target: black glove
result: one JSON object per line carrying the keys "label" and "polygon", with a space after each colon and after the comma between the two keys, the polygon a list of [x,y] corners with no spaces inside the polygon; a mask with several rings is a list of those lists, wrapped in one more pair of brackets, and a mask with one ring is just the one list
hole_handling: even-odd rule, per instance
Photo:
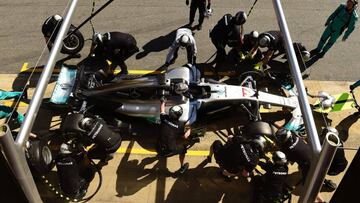
{"label": "black glove", "polygon": [[352,92],[355,88],[353,85],[350,85],[349,87]]}
{"label": "black glove", "polygon": [[186,4],[188,7],[189,3],[189,0],[186,0]]}
{"label": "black glove", "polygon": [[211,8],[211,4],[209,3],[208,2],[207,9],[210,9]]}

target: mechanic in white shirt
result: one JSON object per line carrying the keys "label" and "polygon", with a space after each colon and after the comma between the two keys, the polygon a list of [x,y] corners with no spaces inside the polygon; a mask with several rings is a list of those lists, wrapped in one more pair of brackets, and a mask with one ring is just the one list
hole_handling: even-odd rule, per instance
{"label": "mechanic in white shirt", "polygon": [[179,48],[183,48],[182,49],[186,48],[187,52],[187,55],[188,63],[192,64],[196,64],[196,59],[197,49],[195,40],[190,29],[186,28],[181,28],[177,30],[175,39],[169,50],[169,52],[166,59],[165,65],[168,66],[171,64],[173,64],[178,56],[178,52]]}

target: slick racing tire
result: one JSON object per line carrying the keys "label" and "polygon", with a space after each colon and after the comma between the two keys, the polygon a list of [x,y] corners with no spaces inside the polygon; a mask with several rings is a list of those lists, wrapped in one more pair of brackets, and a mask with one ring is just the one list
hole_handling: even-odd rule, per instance
{"label": "slick racing tire", "polygon": [[[65,54],[72,55],[76,54],[81,51],[84,45],[84,38],[82,34],[78,29],[77,31],[65,39],[63,41],[63,46],[61,50],[61,53]],[[68,32],[68,34],[72,32],[75,28],[72,24]]]}
{"label": "slick racing tire", "polygon": [[259,121],[257,122],[251,122],[246,126],[244,131],[246,134],[248,136],[253,138],[260,135],[270,136],[270,137],[274,135],[274,131],[270,124],[269,124],[265,122]]}
{"label": "slick racing tire", "polygon": [[50,148],[49,144],[50,140],[49,139],[50,136],[44,138],[29,140],[29,144],[30,144],[29,148],[27,148],[26,152],[26,156],[33,175],[37,176],[41,176],[46,174],[51,171],[55,164],[53,154]]}

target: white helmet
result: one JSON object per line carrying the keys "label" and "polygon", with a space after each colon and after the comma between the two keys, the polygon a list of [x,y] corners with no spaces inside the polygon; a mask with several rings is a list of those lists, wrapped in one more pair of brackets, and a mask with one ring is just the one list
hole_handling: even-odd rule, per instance
{"label": "white helmet", "polygon": [[95,32],[93,36],[93,43],[98,44],[99,43],[103,43],[103,35],[100,33]]}
{"label": "white helmet", "polygon": [[254,30],[255,31],[251,31],[250,34],[251,37],[256,39],[260,36],[259,35],[258,31]]}
{"label": "white helmet", "polygon": [[69,145],[65,143],[62,143],[60,147],[60,153],[63,154],[71,154],[72,153]]}
{"label": "white helmet", "polygon": [[59,15],[57,14],[53,16],[56,21],[58,21],[62,20],[62,17]]}
{"label": "white helmet", "polygon": [[306,51],[302,51],[301,53],[302,57],[305,62],[309,60],[310,58],[310,52],[305,50]]}
{"label": "white helmet", "polygon": [[259,46],[262,47],[267,47],[270,43],[270,37],[266,35],[262,35],[260,39],[259,37]]}
{"label": "white helmet", "polygon": [[180,41],[179,42],[181,47],[187,47],[190,43],[190,39],[188,35],[185,34],[180,37]]}
{"label": "white helmet", "polygon": [[322,108],[325,109],[333,106],[335,102],[335,98],[326,92],[322,91],[320,91],[318,95],[320,98],[320,103]]}
{"label": "white helmet", "polygon": [[183,114],[183,110],[182,107],[177,105],[178,106],[172,106],[169,110],[169,116],[171,119],[178,120],[181,116]]}
{"label": "white helmet", "polygon": [[272,158],[273,162],[277,164],[284,165],[287,163],[286,155],[283,152],[279,151],[275,151],[272,156]]}

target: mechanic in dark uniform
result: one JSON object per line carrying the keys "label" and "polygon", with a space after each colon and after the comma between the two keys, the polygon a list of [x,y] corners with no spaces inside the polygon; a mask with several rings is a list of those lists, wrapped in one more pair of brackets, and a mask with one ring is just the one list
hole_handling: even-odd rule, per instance
{"label": "mechanic in dark uniform", "polygon": [[[262,65],[266,65],[272,59],[281,55],[284,55],[286,53],[285,47],[285,43],[281,32],[277,30],[271,30],[273,31],[268,31],[260,34],[258,38],[258,46],[253,47],[256,49],[259,47],[263,48],[267,48],[267,49],[264,54],[263,60],[259,63],[258,64],[258,68]],[[309,60],[310,56],[310,54],[306,49],[301,43],[293,43],[295,53],[296,53],[297,58],[298,58],[302,57],[304,61],[305,61]],[[305,70],[304,66],[301,69]],[[303,63],[298,63],[301,64]]]}
{"label": "mechanic in dark uniform", "polygon": [[282,129],[278,130],[276,134],[277,144],[280,146],[280,150],[285,153],[286,156],[288,161],[292,162],[296,162],[301,170],[303,176],[303,180],[305,180],[307,174],[310,166],[311,160],[311,147],[302,139],[295,135],[290,131],[286,129],[282,128]]}
{"label": "mechanic in dark uniform", "polygon": [[188,169],[189,165],[188,163],[184,163],[185,157],[187,150],[185,142],[189,137],[191,132],[191,128],[184,123],[179,120],[183,112],[182,106],[172,106],[169,110],[169,114],[165,114],[165,98],[161,96],[160,103],[160,135],[158,140],[156,149],[159,156],[166,157],[170,157],[179,154],[180,169],[176,172],[182,174]]}
{"label": "mechanic in dark uniform", "polygon": [[[197,24],[196,28],[199,30],[201,30],[205,15],[206,1],[207,0],[191,0],[190,9],[189,22],[188,27],[191,28],[193,24],[195,16],[196,11],[198,8],[199,12],[198,26]],[[190,4],[189,3],[189,0],[186,0],[186,5]]]}
{"label": "mechanic in dark uniform", "polygon": [[267,49],[265,53],[264,52],[264,57],[262,61],[262,65],[263,63],[264,65],[268,63],[270,59],[274,57],[275,52],[277,52],[277,55],[280,55],[280,53],[285,53],[284,44],[284,42],[282,34],[280,31],[276,31],[272,30],[274,31],[268,31],[260,34],[258,39],[258,43],[259,47],[264,48],[266,47]]}
{"label": "mechanic in dark uniform", "polygon": [[44,36],[49,51],[51,51],[54,42],[61,26],[62,21],[63,19],[60,15],[56,14],[56,15],[51,16],[46,19],[42,26],[42,32]]}
{"label": "mechanic in dark uniform", "polygon": [[238,67],[242,70],[246,69],[247,68],[251,68],[262,59],[262,55],[261,51],[257,48],[258,39],[258,35],[259,35],[257,31],[252,31],[249,33],[244,35],[242,44],[233,48],[229,53],[229,56],[234,56],[236,61],[237,67]]}
{"label": "mechanic in dark uniform", "polygon": [[[54,43],[60,29],[63,19],[60,15],[56,14],[56,15],[51,16],[46,19],[42,26],[42,32],[44,36],[48,49],[50,52],[54,44]],[[63,47],[60,51],[60,53],[69,55],[69,57],[75,57],[79,58],[81,57],[80,53],[67,53]],[[69,30],[71,30],[75,29],[75,25],[71,24]]]}
{"label": "mechanic in dark uniform", "polygon": [[210,37],[212,42],[216,48],[217,52],[215,60],[216,64],[216,72],[218,69],[218,64],[224,61],[226,57],[226,53],[225,49],[226,45],[233,47],[237,46],[242,43],[242,37],[243,29],[242,25],[246,22],[247,16],[244,11],[239,11],[234,17],[230,14],[225,14],[218,22],[210,32]]}
{"label": "mechanic in dark uniform", "polygon": [[121,71],[119,74],[120,76],[128,74],[128,70],[124,60],[126,60],[137,52],[139,51],[135,38],[131,35],[127,33],[117,32],[108,32],[104,34],[95,33],[93,37],[93,41],[90,53],[90,55],[98,60],[104,61],[108,60],[111,61],[111,65],[109,66],[108,70],[104,70],[106,74],[112,76],[116,67],[120,65]]}
{"label": "mechanic in dark uniform", "polygon": [[275,151],[272,156],[273,163],[269,161],[265,163],[263,162],[259,162],[260,167],[266,171],[266,175],[259,177],[262,179],[256,183],[255,187],[257,191],[254,192],[254,202],[259,203],[268,203],[283,202],[284,191],[286,191],[286,183],[285,183],[288,173],[288,169],[286,156],[283,152],[279,151]]}
{"label": "mechanic in dark uniform", "polygon": [[211,162],[211,158],[213,154],[217,163],[218,163],[223,172],[224,176],[229,178],[233,176],[237,176],[240,172],[242,176],[247,177],[249,176],[249,173],[251,173],[259,162],[259,157],[262,152],[264,144],[258,144],[258,140],[252,142],[248,142],[242,137],[237,135],[235,136],[228,136],[230,137],[224,146],[219,140],[214,141],[210,149],[210,153],[208,157],[208,162]]}

